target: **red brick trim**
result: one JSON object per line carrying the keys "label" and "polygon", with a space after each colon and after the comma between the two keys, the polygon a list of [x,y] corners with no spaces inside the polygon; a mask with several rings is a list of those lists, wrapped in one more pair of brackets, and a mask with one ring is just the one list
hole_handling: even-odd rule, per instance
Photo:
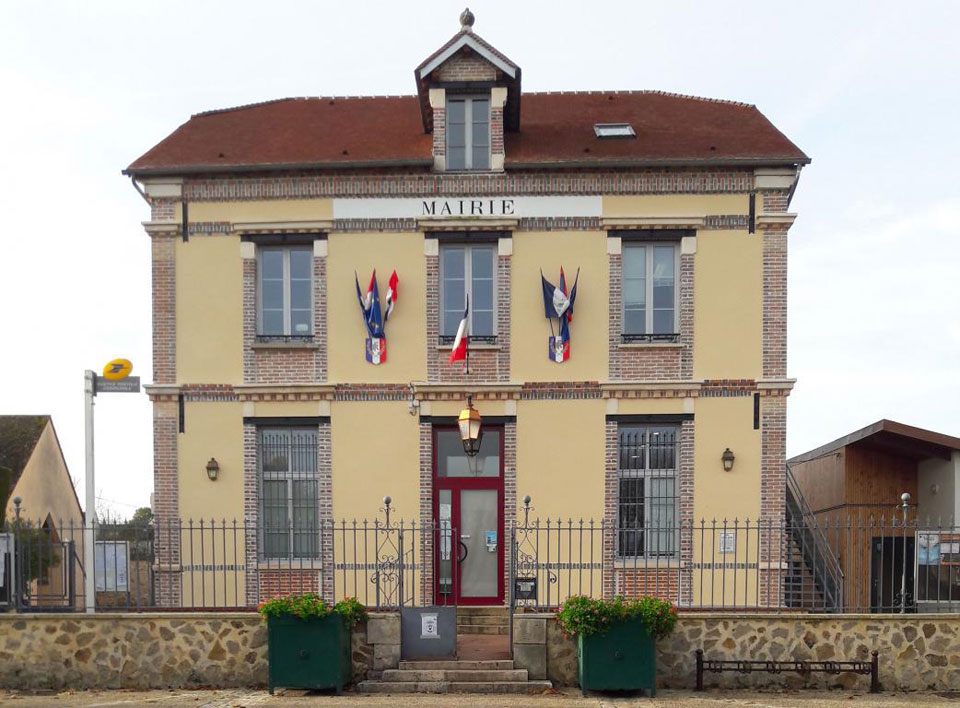
{"label": "red brick trim", "polygon": [[637,559],[636,565],[629,561],[626,567],[616,567],[616,529],[618,518],[618,423],[607,420],[605,428],[604,525],[602,587],[603,596],[608,598],[618,594],[628,596],[650,594],[681,604],[692,605],[693,593],[693,578],[691,568],[693,556],[694,456],[695,422],[689,419],[680,424],[679,463],[677,477],[678,501],[678,516],[680,524],[679,555],[674,561],[678,566],[664,567],[655,559]]}
{"label": "red brick trim", "polygon": [[466,374],[464,363],[449,364],[450,349],[438,349],[440,316],[439,301],[440,277],[438,256],[427,255],[425,259],[426,263],[427,370],[429,382],[477,383],[490,382],[506,382],[510,381],[511,303],[512,260],[510,256],[497,256],[497,348],[485,349],[473,348],[470,352],[470,372]]}
{"label": "red brick trim", "polygon": [[181,600],[181,573],[172,569],[180,567],[179,497],[178,456],[178,407],[176,401],[153,403],[154,496],[153,505],[158,536],[156,543],[159,569],[155,577],[155,594],[161,607],[178,607]]}
{"label": "red brick trim", "polygon": [[762,527],[770,530],[761,530],[760,547],[760,563],[771,563],[770,569],[760,571],[760,590],[759,605],[782,607],[784,570],[776,566],[786,558],[782,528],[785,521],[786,458],[785,453],[786,431],[786,397],[761,397],[761,509],[760,522]]}
{"label": "red brick trim", "polygon": [[585,381],[581,382],[524,382],[520,396],[521,400],[548,400],[571,399],[597,399],[603,397],[599,382],[593,381]]}
{"label": "red brick trim", "polygon": [[174,383],[176,379],[176,254],[175,250],[176,236],[164,234],[153,234],[152,239],[152,289],[153,311],[152,336],[153,354],[153,375],[155,384]]}
{"label": "red brick trim", "polygon": [[491,174],[427,173],[419,172],[370,175],[333,173],[305,176],[239,177],[187,179],[183,185],[184,198],[190,201],[218,201],[337,197],[428,196],[480,194],[611,194],[704,193],[745,193],[753,190],[754,178],[752,170],[699,169],[682,168],[674,169],[652,168],[648,170],[614,171],[525,172],[515,171]]}
{"label": "red brick trim", "polygon": [[679,271],[677,279],[678,303],[677,323],[680,336],[676,346],[624,347],[621,342],[622,322],[622,254],[608,254],[609,299],[608,310],[608,368],[610,381],[671,381],[692,378],[693,365],[694,311],[694,255],[682,254],[679,259]]}
{"label": "red brick trim", "polygon": [[327,318],[326,314],[327,296],[326,257],[313,257],[313,308],[314,348],[308,349],[254,348],[257,329],[257,262],[254,258],[243,259],[242,286],[243,320],[243,383],[282,384],[324,382],[327,376]]}

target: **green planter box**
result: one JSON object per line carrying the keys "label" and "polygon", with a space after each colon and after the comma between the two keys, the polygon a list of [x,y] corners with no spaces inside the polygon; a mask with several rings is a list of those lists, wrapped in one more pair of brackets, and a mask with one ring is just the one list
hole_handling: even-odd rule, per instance
{"label": "green planter box", "polygon": [[352,676],[351,647],[351,629],[339,614],[334,613],[325,617],[304,620],[294,616],[268,617],[268,636],[269,692],[273,693],[275,687],[310,689],[334,689],[338,694],[350,683]]}
{"label": "green planter box", "polygon": [[633,619],[612,627],[604,633],[578,637],[578,662],[580,687],[583,691],[594,690],[628,691],[647,690],[651,696],[655,695],[655,668],[656,656],[654,640],[648,633],[641,619]]}

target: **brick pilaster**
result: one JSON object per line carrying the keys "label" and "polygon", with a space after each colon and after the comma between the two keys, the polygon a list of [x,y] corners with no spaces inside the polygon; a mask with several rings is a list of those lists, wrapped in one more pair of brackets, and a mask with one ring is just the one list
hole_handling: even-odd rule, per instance
{"label": "brick pilaster", "polygon": [[434,541],[435,533],[433,527],[433,460],[432,425],[421,421],[419,425],[419,508],[421,521],[424,525],[420,537],[420,562],[422,570],[420,576],[420,592],[421,604],[429,605],[434,603]]}
{"label": "brick pilaster", "polygon": [[153,352],[153,378],[155,383],[168,384],[176,382],[176,275],[175,252],[176,236],[164,233],[152,235],[152,288],[153,310],[152,336]]}
{"label": "brick pilaster", "polygon": [[783,600],[783,579],[785,571],[783,565],[786,560],[785,506],[786,482],[785,470],[786,416],[786,396],[762,396],[761,401],[761,504],[760,523],[761,527],[760,550],[761,569],[760,576],[760,595],[758,605],[781,608]]}
{"label": "brick pilaster", "polygon": [[181,601],[181,542],[179,510],[178,457],[178,404],[174,401],[153,401],[154,503],[158,571],[155,577],[155,595],[161,607],[178,607]]}
{"label": "brick pilaster", "polygon": [[509,598],[510,592],[509,586],[511,545],[510,541],[509,530],[516,522],[518,513],[517,504],[517,460],[516,455],[517,445],[516,422],[507,422],[504,427],[504,459],[503,463],[504,487],[504,527],[500,533],[500,543],[504,557],[504,574],[505,602]]}
{"label": "brick pilaster", "polygon": [[259,484],[257,468],[257,430],[255,425],[243,423],[243,479],[245,546],[245,562],[246,572],[245,579],[246,603],[248,607],[255,607],[261,600],[258,568],[259,550],[259,535],[258,531],[259,513]]}

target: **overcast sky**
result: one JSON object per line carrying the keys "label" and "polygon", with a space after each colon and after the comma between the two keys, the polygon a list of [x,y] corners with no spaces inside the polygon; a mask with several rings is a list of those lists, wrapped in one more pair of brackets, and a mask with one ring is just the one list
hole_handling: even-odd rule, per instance
{"label": "overcast sky", "polygon": [[[753,103],[814,160],[804,172],[791,209],[801,214],[790,233],[789,374],[799,380],[789,402],[788,454],[797,454],[884,417],[960,436],[960,318],[960,152],[958,91],[960,2],[621,2],[515,2],[473,1],[477,32],[523,68],[524,90],[656,89]],[[186,2],[46,2],[4,0],[0,6],[0,239],[0,413],[51,413],[82,501],[83,497],[83,372],[120,355],[130,358],[145,382],[151,381],[150,249],[141,224],[149,209],[119,171],[198,111],[290,96],[414,93],[413,68],[459,29],[460,4],[447,2]],[[152,485],[151,409],[145,395],[101,395],[97,407],[97,490],[105,505],[123,516],[148,503]]]}

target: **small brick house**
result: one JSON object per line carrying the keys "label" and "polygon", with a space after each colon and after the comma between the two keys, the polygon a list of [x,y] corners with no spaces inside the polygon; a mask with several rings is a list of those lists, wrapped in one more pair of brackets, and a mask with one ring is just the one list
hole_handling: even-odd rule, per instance
{"label": "small brick house", "polygon": [[[198,113],[125,169],[149,202],[153,268],[153,377],[155,510],[159,523],[235,519],[244,529],[223,542],[231,577],[222,603],[239,606],[289,587],[290,576],[331,596],[351,593],[336,573],[339,549],[325,549],[318,526],[377,517],[386,494],[400,518],[456,524],[474,565],[456,591],[460,603],[503,604],[506,533],[523,516],[521,498],[530,495],[538,517],[602,520],[606,530],[595,538],[596,593],[652,589],[690,604],[700,550],[676,529],[712,517],[775,521],[783,517],[787,379],[786,352],[787,235],[796,215],[788,210],[806,156],[753,105],[652,91],[523,93],[520,66],[473,31],[473,16],[465,12],[460,30],[415,69],[415,95],[294,98]],[[162,549],[159,574],[162,602],[176,605],[196,590],[182,537]],[[394,270],[399,280],[396,303],[380,338],[367,329],[360,305],[374,269],[382,298]],[[479,472],[467,466],[454,424],[468,394],[485,420]],[[547,320],[541,277],[557,285],[561,270],[577,293],[566,352],[559,318]],[[428,537],[419,551],[423,572],[419,598],[427,603],[452,590],[439,554]],[[447,362],[462,318],[468,308],[469,368]],[[765,584],[780,571],[770,563],[751,566]],[[726,449],[736,456],[728,472],[721,458]]]}

